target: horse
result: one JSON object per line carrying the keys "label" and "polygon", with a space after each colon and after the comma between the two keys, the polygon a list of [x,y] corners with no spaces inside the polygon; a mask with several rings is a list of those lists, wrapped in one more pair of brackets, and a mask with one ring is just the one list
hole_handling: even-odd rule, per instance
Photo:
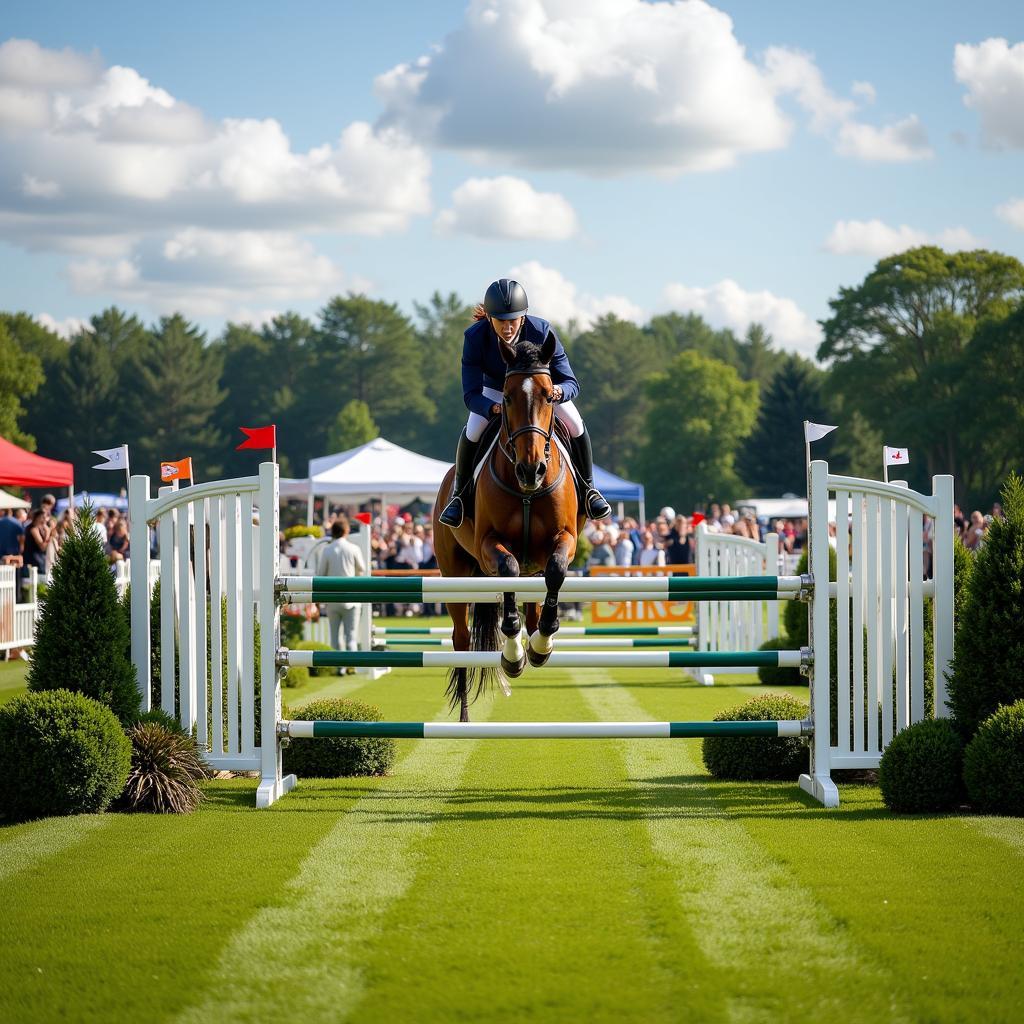
{"label": "horse", "polygon": [[454,466],[443,479],[434,505],[434,545],[441,576],[494,576],[502,578],[544,574],[546,587],[543,604],[528,603],[525,609],[529,643],[524,647],[521,637],[522,625],[514,591],[504,592],[500,616],[497,603],[448,603],[446,607],[453,624],[453,651],[498,650],[502,634],[501,670],[452,668],[447,691],[452,709],[459,706],[461,722],[469,722],[470,691],[476,683],[474,699],[495,680],[510,694],[505,677],[521,676],[527,663],[542,666],[553,651],[553,637],[559,627],[558,598],[584,522],[571,463],[555,434],[554,397],[549,365],[556,341],[550,333],[542,345],[522,340],[517,344],[497,340],[506,369],[499,432],[486,454],[475,485],[475,499],[461,526],[453,530],[436,520],[450,497],[454,480]]}

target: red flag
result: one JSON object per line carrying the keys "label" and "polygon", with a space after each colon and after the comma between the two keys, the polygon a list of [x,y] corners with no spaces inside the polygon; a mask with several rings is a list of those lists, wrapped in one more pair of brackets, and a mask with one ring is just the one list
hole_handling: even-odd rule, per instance
{"label": "red flag", "polygon": [[251,428],[241,427],[240,429],[246,436],[246,440],[237,446],[235,450],[250,449],[271,449],[276,448],[276,425],[268,425],[270,426]]}
{"label": "red flag", "polygon": [[692,516],[692,522],[694,527],[705,521],[706,517],[704,513],[700,512],[694,512]]}
{"label": "red flag", "polygon": [[371,519],[371,514],[368,512],[360,512],[355,514],[354,518],[360,522],[366,525],[370,525]]}

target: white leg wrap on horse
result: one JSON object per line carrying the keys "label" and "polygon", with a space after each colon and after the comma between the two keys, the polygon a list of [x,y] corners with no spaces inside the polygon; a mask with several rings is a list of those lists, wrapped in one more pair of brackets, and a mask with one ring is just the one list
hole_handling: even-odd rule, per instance
{"label": "white leg wrap on horse", "polygon": [[521,633],[515,636],[506,638],[503,649],[503,655],[506,660],[513,663],[518,663],[525,653],[523,641]]}
{"label": "white leg wrap on horse", "polygon": [[537,655],[547,655],[551,653],[553,649],[553,638],[543,636],[538,629],[530,636],[530,647]]}

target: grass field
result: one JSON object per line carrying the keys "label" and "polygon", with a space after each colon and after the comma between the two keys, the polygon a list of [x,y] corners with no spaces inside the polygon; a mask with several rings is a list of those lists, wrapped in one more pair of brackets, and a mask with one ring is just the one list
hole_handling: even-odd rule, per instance
{"label": "grass field", "polygon": [[[709,781],[700,761],[700,741],[426,741],[401,741],[394,774],[385,779],[308,780],[268,811],[254,811],[255,779],[211,782],[201,811],[185,818],[110,815],[48,820],[0,829],[0,1021],[205,1021],[1009,1021],[1022,1019],[1024,919],[1024,822],[978,817],[892,818],[872,786],[842,786],[842,808],[825,812],[790,783],[730,784]],[[520,679],[511,698],[484,698],[474,709],[476,720],[703,719],[764,689],[737,676],[712,689],[697,687],[673,671],[547,671]],[[388,719],[427,720],[446,715],[441,671],[396,671],[373,683],[361,677],[317,679],[303,695],[351,694],[380,705]],[[0,670],[0,694],[14,692],[21,665]]]}

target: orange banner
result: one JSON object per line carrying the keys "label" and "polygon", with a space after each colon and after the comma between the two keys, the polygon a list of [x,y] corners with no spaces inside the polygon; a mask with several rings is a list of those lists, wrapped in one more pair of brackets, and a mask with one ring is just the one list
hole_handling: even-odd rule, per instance
{"label": "orange banner", "polygon": [[[692,601],[648,601],[596,602],[591,605],[593,623],[608,623],[621,624],[625,623],[686,624],[695,622],[695,610]],[[590,576],[639,577],[682,575],[696,576],[696,566],[692,564],[685,565],[592,567],[590,571]]]}

